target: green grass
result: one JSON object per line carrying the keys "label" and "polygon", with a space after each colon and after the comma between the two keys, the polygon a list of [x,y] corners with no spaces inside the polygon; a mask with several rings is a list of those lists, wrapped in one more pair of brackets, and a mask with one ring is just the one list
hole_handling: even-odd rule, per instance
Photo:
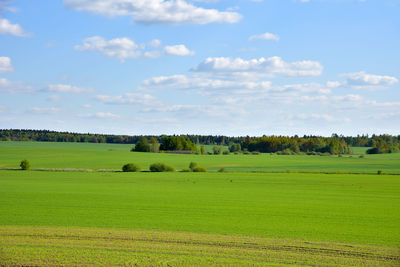
{"label": "green grass", "polygon": [[0,142],[0,168],[19,168],[19,164],[22,159],[29,159],[32,168],[57,168],[96,169],[121,169],[123,164],[131,162],[139,164],[142,169],[148,169],[149,165],[156,162],[162,162],[179,169],[188,168],[189,163],[193,161],[210,170],[215,171],[223,167],[228,171],[235,172],[247,172],[251,171],[260,172],[290,171],[333,172],[349,172],[376,173],[379,169],[386,173],[393,173],[400,174],[400,153],[380,155],[365,155],[363,159],[355,155],[339,157],[335,156],[272,155],[268,154],[254,155],[181,155],[173,154],[129,152],[132,145],[73,143],[14,142]]}
{"label": "green grass", "polygon": [[35,227],[0,227],[0,263],[4,266],[217,266],[287,266],[291,265],[326,266],[397,266],[400,258],[397,247],[377,246],[328,242],[315,242],[307,240],[303,240],[217,235],[174,232],[146,231],[127,231],[104,229],[70,228],[62,227],[53,228]]}
{"label": "green grass", "polygon": [[360,155],[366,154],[366,151],[372,147],[353,147],[351,148],[354,154],[362,154]]}
{"label": "green grass", "polygon": [[0,174],[0,225],[41,226],[56,226],[173,231],[286,238],[394,245],[400,245],[400,181],[399,176],[371,175],[278,174],[264,173],[106,173],[11,171],[2,170]]}

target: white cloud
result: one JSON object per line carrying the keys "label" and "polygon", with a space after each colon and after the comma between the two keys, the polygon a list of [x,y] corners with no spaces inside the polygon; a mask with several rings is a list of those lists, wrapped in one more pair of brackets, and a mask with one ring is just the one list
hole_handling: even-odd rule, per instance
{"label": "white cloud", "polygon": [[166,46],[164,47],[164,51],[167,55],[184,56],[190,56],[195,54],[195,52],[190,50],[184,45],[175,45],[173,46]]}
{"label": "white cloud", "polygon": [[101,119],[117,119],[121,117],[119,115],[108,112],[97,112],[97,113],[82,115],[80,117],[94,118]]}
{"label": "white cloud", "polygon": [[[111,58],[119,58],[123,63],[126,59],[142,57],[147,58],[157,58],[163,55],[183,56],[187,56],[194,55],[194,51],[189,50],[185,45],[179,45],[165,46],[163,50],[156,50],[146,51],[147,46],[145,44],[137,44],[129,38],[125,37],[106,40],[102,37],[98,36],[95,36],[84,39],[82,45],[76,45],[75,48],[76,50],[85,51],[94,51],[102,53],[102,54]],[[148,46],[153,47],[157,47],[161,45],[161,41],[157,39],[153,39],[148,45]]]}
{"label": "white cloud", "polygon": [[326,84],[327,87],[332,88],[336,88],[341,86],[343,84],[337,81],[328,81]]}
{"label": "white cloud", "polygon": [[225,57],[220,57],[218,58],[208,58],[194,68],[192,68],[192,71],[199,72],[204,72],[208,73],[213,72],[234,74],[251,75],[251,74],[263,77],[272,77],[277,75],[292,76],[317,76],[322,74],[323,66],[318,61],[300,61],[288,63],[279,57],[275,57],[265,58],[246,60],[239,58],[234,59]]}
{"label": "white cloud", "polygon": [[77,94],[84,93],[88,93],[93,92],[93,89],[91,88],[84,88],[70,85],[64,84],[49,84],[45,90],[46,91],[50,92],[67,93],[73,93]]}
{"label": "white cloud", "polygon": [[396,83],[398,83],[398,79],[394,77],[390,76],[384,76],[380,75],[368,74],[366,72],[362,71],[361,72],[351,73],[349,73],[342,76],[348,77],[347,78],[347,85],[358,88],[362,89],[364,87],[383,87],[390,86]]}
{"label": "white cloud", "polygon": [[234,23],[239,22],[242,16],[238,13],[234,12],[226,12],[213,9],[207,9],[196,6],[184,0],[167,1],[161,0],[149,0],[145,1],[141,0],[64,0],[64,3],[67,7],[82,11],[98,14],[110,17],[119,16],[132,16],[134,22],[146,24],[196,24],[219,23]]}
{"label": "white cloud", "polygon": [[58,108],[52,107],[46,108],[48,107],[32,107],[28,109],[29,114],[30,113],[42,115],[51,115],[56,113],[60,110]]}
{"label": "white cloud", "polygon": [[256,39],[265,40],[270,40],[279,41],[280,39],[281,38],[277,35],[270,33],[267,32],[262,34],[257,35],[253,35],[249,37],[250,42],[252,40],[258,40]]}
{"label": "white cloud", "polygon": [[126,105],[135,105],[148,106],[152,106],[160,104],[159,100],[153,96],[148,94],[132,93],[126,93],[126,94],[118,96],[102,95],[97,95],[95,98],[101,102],[106,103],[104,104]]}
{"label": "white cloud", "polygon": [[22,28],[21,26],[17,24],[13,24],[8,20],[4,18],[0,18],[0,34],[8,34],[20,37],[27,37],[28,35]]}
{"label": "white cloud", "polygon": [[153,39],[153,40],[149,42],[149,46],[154,47],[159,47],[161,45],[162,41],[158,39]]}
{"label": "white cloud", "polygon": [[27,84],[20,82],[14,82],[4,78],[0,78],[0,93],[7,93],[11,94],[16,93],[25,93],[34,92],[35,90],[36,89]]}
{"label": "white cloud", "polygon": [[86,51],[96,51],[101,53],[111,58],[117,58],[123,61],[128,58],[136,58],[140,56],[142,52],[138,51],[139,47],[135,42],[130,39],[125,37],[112,39],[107,41],[103,37],[97,36],[93,36],[83,40],[83,44],[75,46],[75,50]]}
{"label": "white cloud", "polygon": [[10,72],[13,71],[13,67],[11,63],[11,59],[8,57],[0,57],[0,73],[6,72]]}

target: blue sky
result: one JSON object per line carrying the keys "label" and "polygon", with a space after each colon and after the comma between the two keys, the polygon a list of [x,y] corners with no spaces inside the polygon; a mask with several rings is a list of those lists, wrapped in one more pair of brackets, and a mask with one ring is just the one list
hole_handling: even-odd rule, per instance
{"label": "blue sky", "polygon": [[348,135],[380,133],[400,134],[400,0],[394,0],[207,0],[178,0],[174,1],[152,0],[14,0],[0,2],[0,128],[46,129],[53,130],[118,134],[168,134],[279,135],[312,134],[329,136],[333,133]]}

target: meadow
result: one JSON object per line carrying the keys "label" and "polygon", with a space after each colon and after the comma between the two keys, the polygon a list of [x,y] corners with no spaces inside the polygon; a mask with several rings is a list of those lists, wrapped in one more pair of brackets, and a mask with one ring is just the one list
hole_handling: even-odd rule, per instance
{"label": "meadow", "polygon": [[[0,142],[0,200],[0,264],[9,265],[127,265],[201,266],[216,265],[275,265],[374,266],[397,266],[400,261],[400,174],[400,154],[352,156],[282,156],[266,154],[258,155],[187,155],[140,153],[129,152],[130,145],[60,143]],[[35,171],[7,170],[3,168],[17,168],[20,160],[25,158],[30,161],[33,169],[50,168],[59,170],[67,168],[96,170],[103,169],[120,169],[123,163],[136,162],[146,170],[149,164],[159,161],[180,168],[187,168],[190,162],[194,161],[209,169],[209,173],[159,173],[141,172],[137,173],[82,171]],[[376,175],[378,169],[394,175]],[[224,166],[229,172],[219,173],[215,171]]]}

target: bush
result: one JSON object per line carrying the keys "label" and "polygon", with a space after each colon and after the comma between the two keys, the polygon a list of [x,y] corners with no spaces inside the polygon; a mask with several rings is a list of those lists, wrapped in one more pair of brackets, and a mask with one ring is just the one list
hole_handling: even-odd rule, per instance
{"label": "bush", "polygon": [[198,166],[199,165],[195,162],[190,162],[189,167],[189,169],[193,171],[194,168]]}
{"label": "bush", "polygon": [[24,170],[29,170],[30,168],[30,162],[27,160],[22,160],[20,164],[21,169]]}
{"label": "bush", "polygon": [[151,172],[172,172],[176,170],[171,166],[167,165],[163,163],[152,163],[149,168]]}
{"label": "bush", "polygon": [[207,172],[207,169],[203,167],[198,166],[194,168],[193,171],[194,172]]}
{"label": "bush", "polygon": [[218,172],[226,172],[225,167],[224,169],[223,167],[219,169]]}
{"label": "bush", "polygon": [[359,158],[364,158],[364,155],[360,155]]}
{"label": "bush", "polygon": [[378,175],[382,175],[383,173],[383,171],[382,170],[378,170],[377,173]]}
{"label": "bush", "polygon": [[259,155],[261,153],[257,151],[253,151],[252,154],[255,155]]}
{"label": "bush", "polygon": [[135,172],[140,171],[140,167],[136,164],[132,163],[128,163],[128,164],[123,165],[122,170],[124,172]]}
{"label": "bush", "polygon": [[189,169],[183,169],[179,172],[191,172],[193,170]]}
{"label": "bush", "polygon": [[225,150],[224,152],[223,150],[223,155],[229,155],[230,153],[230,152]]}

